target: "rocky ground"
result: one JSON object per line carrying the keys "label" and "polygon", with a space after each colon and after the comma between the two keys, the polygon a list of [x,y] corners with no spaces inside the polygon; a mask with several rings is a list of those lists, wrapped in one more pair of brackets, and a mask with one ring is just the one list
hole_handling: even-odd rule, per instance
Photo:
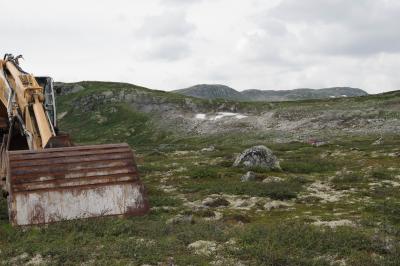
{"label": "rocky ground", "polygon": [[[71,133],[79,143],[93,143],[126,141],[135,148],[142,179],[147,187],[152,210],[146,217],[120,218],[105,218],[82,221],[70,221],[42,227],[24,228],[13,228],[8,224],[5,200],[0,201],[0,263],[6,265],[52,265],[56,264],[77,265],[309,265],[400,265],[400,141],[396,114],[399,98],[388,97],[383,100],[355,103],[349,110],[371,105],[371,110],[363,112],[334,126],[327,123],[327,130],[321,129],[326,114],[341,116],[346,112],[338,109],[345,104],[330,101],[303,103],[309,112],[325,105],[336,105],[337,112],[314,113],[318,119],[301,122],[303,115],[293,116],[299,105],[263,107],[229,104],[207,107],[209,102],[198,103],[194,100],[187,106],[189,100],[170,98],[166,107],[160,102],[158,109],[171,108],[182,116],[157,124],[159,117],[136,102],[114,100],[104,105],[97,105],[103,93],[85,95],[85,88],[60,97],[60,114],[65,113],[60,120],[60,125]],[[253,164],[259,161],[255,156],[238,156],[247,149],[259,145],[267,146],[270,151],[261,153],[270,159],[267,164]],[[164,127],[185,120],[194,121],[199,132],[192,129],[192,125],[179,129]],[[271,119],[259,126],[252,120],[253,127],[234,125],[251,119]],[[221,131],[207,131],[202,129],[213,122]],[[372,119],[369,125],[358,121]],[[148,104],[154,101],[146,98],[141,99]],[[269,122],[279,123],[269,129]],[[82,113],[77,106],[86,106]],[[384,106],[373,110],[374,106]]]}

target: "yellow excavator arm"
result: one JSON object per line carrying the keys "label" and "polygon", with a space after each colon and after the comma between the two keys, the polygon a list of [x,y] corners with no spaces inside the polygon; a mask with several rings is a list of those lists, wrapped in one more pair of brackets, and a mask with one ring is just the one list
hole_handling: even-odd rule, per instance
{"label": "yellow excavator arm", "polygon": [[54,129],[44,108],[44,103],[45,99],[44,92],[44,88],[40,86],[34,76],[25,72],[19,67],[18,62],[19,57],[15,58],[11,55],[5,55],[4,60],[0,60],[0,99],[7,110],[9,121],[11,124],[13,119],[18,119],[24,133],[27,137],[27,143],[30,149],[35,150],[45,148],[51,139],[56,136]]}

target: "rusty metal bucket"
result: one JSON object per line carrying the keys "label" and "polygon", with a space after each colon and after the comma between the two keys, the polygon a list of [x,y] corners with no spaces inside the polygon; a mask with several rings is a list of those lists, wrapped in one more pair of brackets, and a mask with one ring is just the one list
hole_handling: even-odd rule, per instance
{"label": "rusty metal bucket", "polygon": [[128,144],[111,144],[105,145],[82,146],[61,148],[51,148],[38,151],[7,151],[8,159],[7,189],[9,193],[9,208],[10,222],[14,225],[30,225],[43,224],[66,220],[115,215],[142,215],[148,212],[149,208],[146,192],[139,178],[133,154]]}

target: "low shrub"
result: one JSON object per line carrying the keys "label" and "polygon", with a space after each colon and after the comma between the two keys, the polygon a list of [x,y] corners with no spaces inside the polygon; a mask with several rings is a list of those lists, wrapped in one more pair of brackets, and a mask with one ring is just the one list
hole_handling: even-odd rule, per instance
{"label": "low shrub", "polygon": [[377,168],[379,169],[374,169],[371,173],[371,177],[377,179],[391,179],[393,174],[388,170],[384,168]]}
{"label": "low shrub", "polygon": [[198,179],[213,178],[218,177],[218,173],[215,169],[207,167],[200,167],[198,168],[194,168],[193,170],[189,170],[189,172],[187,173],[191,178]]}
{"label": "low shrub", "polygon": [[338,167],[335,163],[322,160],[318,159],[314,160],[304,161],[283,161],[281,164],[282,170],[287,172],[296,173],[301,173],[305,174],[312,173],[318,173],[331,171],[335,171]]}

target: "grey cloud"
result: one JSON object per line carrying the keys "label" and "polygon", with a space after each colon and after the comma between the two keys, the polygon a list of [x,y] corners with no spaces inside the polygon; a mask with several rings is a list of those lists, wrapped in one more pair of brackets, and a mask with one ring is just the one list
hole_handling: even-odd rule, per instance
{"label": "grey cloud", "polygon": [[314,52],[325,54],[355,56],[374,54],[383,52],[390,53],[400,52],[400,31],[397,29],[400,21],[400,3],[389,0],[378,1],[374,0],[357,0],[353,1],[339,0],[305,0],[301,1],[291,0],[283,0],[280,4],[271,10],[266,12],[265,16],[270,16],[284,23],[291,24],[299,24],[304,28],[301,32],[303,40],[306,40],[306,47],[303,47],[303,51]]}
{"label": "grey cloud", "polygon": [[191,23],[187,21],[185,14],[182,12],[172,11],[174,12],[166,12],[156,16],[149,16],[145,18],[140,28],[136,33],[148,37],[153,37],[157,38],[174,36],[179,37],[183,37],[189,34],[195,30],[195,26]]}
{"label": "grey cloud", "polygon": [[288,31],[286,25],[282,21],[265,16],[260,16],[255,19],[258,24],[267,32],[271,35],[276,36],[282,36],[288,34]]}
{"label": "grey cloud", "polygon": [[168,11],[156,16],[149,16],[145,18],[140,28],[134,33],[143,36],[141,42],[145,42],[145,48],[142,52],[145,54],[140,57],[147,60],[160,60],[173,61],[181,59],[189,55],[190,53],[190,47],[191,35],[196,29],[194,25],[187,21],[185,13],[178,11]]}
{"label": "grey cloud", "polygon": [[380,1],[372,0],[354,0],[350,1],[346,0],[304,0],[300,1],[296,0],[283,0],[274,8],[268,11],[268,14],[287,21],[304,22],[316,22],[327,23],[345,21],[361,15],[362,16],[367,17],[371,10],[370,8],[375,6]]}
{"label": "grey cloud", "polygon": [[178,60],[184,58],[190,54],[190,47],[185,41],[172,38],[173,39],[165,39],[161,40],[154,44],[146,50],[145,59],[157,60],[172,61]]}
{"label": "grey cloud", "polygon": [[202,2],[204,0],[161,0],[160,3],[160,4],[167,5],[178,5],[180,6],[185,5],[185,6],[193,4]]}

